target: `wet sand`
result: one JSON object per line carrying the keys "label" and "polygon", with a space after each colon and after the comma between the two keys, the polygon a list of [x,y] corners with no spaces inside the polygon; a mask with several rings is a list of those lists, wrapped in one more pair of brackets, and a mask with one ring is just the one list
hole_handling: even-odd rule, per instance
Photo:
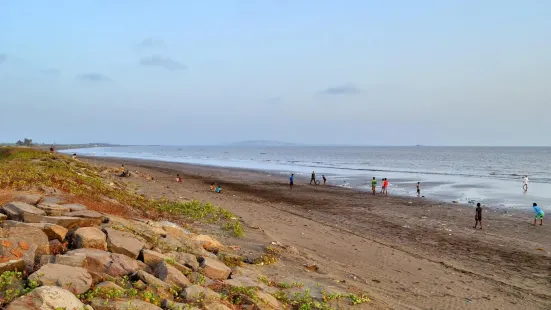
{"label": "wet sand", "polygon": [[[548,237],[551,232],[551,223],[534,227],[532,212],[524,211],[484,208],[483,213],[483,230],[474,230],[474,207],[454,204],[446,204],[421,198],[395,197],[384,197],[338,187],[308,185],[308,179],[295,179],[295,188],[290,192],[287,176],[262,172],[140,160],[127,160],[90,158],[84,160],[97,165],[119,167],[123,162],[130,170],[153,176],[155,181],[135,176],[125,180],[139,185],[137,192],[156,197],[166,196],[172,199],[196,199],[217,204],[239,215],[247,226],[248,237],[243,240],[230,240],[246,248],[263,242],[276,241],[298,248],[303,258],[316,263],[327,277],[341,279],[367,292],[373,299],[369,309],[551,309],[551,241]],[[216,194],[208,191],[210,182],[222,184],[223,194]],[[184,178],[182,183],[174,182],[177,172]],[[262,231],[262,235],[255,233],[255,229]]]}

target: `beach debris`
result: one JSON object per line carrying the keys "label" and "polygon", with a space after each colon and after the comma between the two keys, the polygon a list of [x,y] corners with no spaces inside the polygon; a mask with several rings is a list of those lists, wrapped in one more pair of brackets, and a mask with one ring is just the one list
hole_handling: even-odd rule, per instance
{"label": "beach debris", "polygon": [[540,251],[544,251],[544,249],[542,248],[536,248],[536,250]]}
{"label": "beach debris", "polygon": [[410,226],[408,225],[405,225],[401,227],[405,228],[410,228]]}
{"label": "beach debris", "polygon": [[372,279],[372,282],[379,283],[381,283],[381,281],[377,279]]}
{"label": "beach debris", "polygon": [[319,267],[315,264],[305,264],[303,265],[307,270],[312,271],[318,271],[319,269]]}
{"label": "beach debris", "polygon": [[427,219],[429,217],[425,216],[420,217],[423,219]]}

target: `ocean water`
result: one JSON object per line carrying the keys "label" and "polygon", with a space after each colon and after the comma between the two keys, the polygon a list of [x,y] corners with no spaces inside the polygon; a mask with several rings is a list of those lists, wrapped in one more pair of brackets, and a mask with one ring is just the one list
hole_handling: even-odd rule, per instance
{"label": "ocean water", "polygon": [[[156,146],[130,146],[126,147],[109,147],[69,150],[63,152],[92,156],[146,159],[214,166],[263,170],[286,175],[291,173],[308,178],[313,170],[320,179],[322,174],[327,177],[329,184],[363,190],[370,190],[370,180],[375,176],[379,182],[384,176],[390,180],[389,194],[416,197],[416,183],[421,181],[422,195],[426,197],[444,201],[457,201],[461,203],[469,203],[480,202],[486,205],[505,207],[517,207],[530,208],[533,201],[537,202],[544,209],[551,209],[551,148],[541,147],[344,147],[278,147],[208,146],[196,147]],[[522,191],[522,179],[523,175],[528,175],[530,180],[528,192]]]}

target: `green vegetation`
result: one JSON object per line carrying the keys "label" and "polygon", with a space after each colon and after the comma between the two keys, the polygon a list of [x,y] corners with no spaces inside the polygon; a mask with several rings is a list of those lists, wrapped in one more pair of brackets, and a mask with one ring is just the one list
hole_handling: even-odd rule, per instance
{"label": "green vegetation", "polygon": [[260,278],[259,276],[259,281],[269,286],[276,287],[281,289],[298,288],[302,288],[304,284],[297,282],[288,283],[284,282],[276,282],[267,278],[263,276],[261,276]]}
{"label": "green vegetation", "polygon": [[21,272],[11,271],[6,271],[0,275],[0,308],[7,304],[14,300],[14,299],[27,293],[39,286],[38,281],[23,281],[23,275]]}
{"label": "green vegetation", "polygon": [[134,193],[127,189],[124,184],[114,183],[107,179],[108,175],[89,165],[80,161],[74,160],[67,156],[27,148],[3,147],[0,151],[0,188],[6,188],[18,190],[28,190],[39,187],[49,187],[59,189],[65,192],[94,201],[103,201],[107,199],[113,199],[121,203],[147,212],[152,211],[165,215],[185,216],[189,219],[201,221],[207,223],[216,223],[221,222],[225,223],[222,227],[232,232],[235,236],[240,237],[244,236],[243,228],[237,217],[227,210],[208,203],[203,203],[196,200],[188,202],[170,201],[166,199],[150,199]]}

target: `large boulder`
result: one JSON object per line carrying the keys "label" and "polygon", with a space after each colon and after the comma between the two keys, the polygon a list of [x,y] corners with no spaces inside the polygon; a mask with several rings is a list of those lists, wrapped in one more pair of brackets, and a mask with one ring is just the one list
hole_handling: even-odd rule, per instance
{"label": "large boulder", "polygon": [[259,300],[255,302],[256,307],[261,310],[263,310],[282,309],[282,306],[280,302],[273,296],[269,294],[262,291],[257,291],[256,294]]}
{"label": "large boulder", "polygon": [[137,299],[127,299],[113,300],[109,300],[98,298],[93,298],[90,304],[94,310],[137,310],[135,309],[144,310],[161,310],[163,309],[150,303]]}
{"label": "large boulder", "polygon": [[219,303],[210,303],[212,304],[205,305],[204,308],[206,310],[231,310],[231,309],[223,304]]}
{"label": "large boulder", "polygon": [[74,294],[67,290],[56,286],[43,286],[33,290],[25,295],[18,298],[9,304],[5,309],[8,310],[42,310],[65,309],[88,309],[93,310],[92,308],[82,303]]}
{"label": "large boulder", "polygon": [[64,204],[61,206],[68,208],[71,212],[76,211],[84,211],[88,209],[87,207],[81,204]]}
{"label": "large boulder", "polygon": [[70,211],[70,209],[61,205],[49,203],[41,203],[36,206],[36,207],[42,210],[47,214],[45,215],[54,216],[61,216]]}
{"label": "large boulder", "polygon": [[157,278],[153,275],[141,270],[140,270],[135,274],[138,279],[151,286],[160,288],[168,291],[171,287],[171,285]]}
{"label": "large boulder", "polygon": [[48,239],[46,235],[40,229],[33,227],[5,227],[0,230],[0,235],[4,237],[0,239],[0,263],[16,259],[21,259],[25,260],[27,271],[32,271],[34,267],[34,263],[39,260],[42,255],[49,254],[50,250]]}
{"label": "large boulder", "polygon": [[47,223],[26,223],[15,221],[5,221],[3,225],[5,227],[33,227],[41,229],[45,233],[49,240],[53,240],[56,239],[63,242],[68,231],[67,229],[61,226],[53,224]]}
{"label": "large boulder", "polygon": [[197,285],[191,285],[184,289],[180,295],[183,298],[188,302],[196,302],[200,300],[216,300],[220,299],[220,295],[212,290],[208,288]]}
{"label": "large boulder", "polygon": [[198,241],[184,238],[176,238],[169,236],[165,237],[167,238],[163,238],[160,242],[163,248],[167,252],[175,251],[189,253],[201,257],[209,257],[214,258],[217,256],[212,253],[204,249],[202,244]]}
{"label": "large boulder", "polygon": [[175,238],[190,238],[194,236],[195,235],[191,232],[183,228],[177,224],[167,221],[163,221],[153,224],[155,225],[162,228],[166,233],[168,235]]}
{"label": "large boulder", "polygon": [[166,254],[167,256],[172,258],[177,262],[187,267],[193,269],[191,270],[196,271],[198,270],[200,266],[199,264],[196,256],[192,254],[180,252],[171,252]]}
{"label": "large boulder", "polygon": [[104,230],[107,235],[107,245],[109,250],[114,253],[123,254],[135,259],[139,256],[140,252],[145,245],[132,234],[127,232],[123,232],[110,228],[105,228]]}
{"label": "large boulder", "polygon": [[190,280],[179,270],[165,261],[158,263],[155,269],[155,275],[161,280],[169,284],[182,288],[184,288],[191,285]]}
{"label": "large boulder", "polygon": [[222,262],[218,260],[211,258],[203,258],[200,266],[203,274],[209,278],[217,280],[224,280],[228,279],[231,273],[231,269]]}
{"label": "large boulder", "polygon": [[46,264],[37,271],[29,276],[29,280],[36,281],[41,285],[48,286],[58,286],[68,290],[76,294],[81,294],[89,290],[92,285],[92,277],[85,268],[74,267],[58,264]]}
{"label": "large boulder", "polygon": [[85,268],[91,273],[104,274],[115,277],[127,275],[131,274],[139,270],[144,269],[144,265],[140,264],[137,260],[134,260],[125,255],[107,252],[101,250],[84,248],[67,252],[66,255],[82,254],[86,256],[87,263]]}
{"label": "large boulder", "polygon": [[87,262],[85,255],[81,254],[75,254],[71,255],[42,255],[40,262],[40,266],[43,266],[47,264],[58,264],[75,267],[85,267]]}
{"label": "large boulder", "polygon": [[24,221],[28,223],[46,223],[55,224],[66,228],[70,230],[79,227],[94,227],[99,225],[98,220],[94,219],[78,217],[64,216],[46,216],[34,214],[24,214]]}
{"label": "large boulder", "polygon": [[7,215],[9,219],[17,221],[24,221],[26,216],[33,215],[47,215],[44,211],[32,205],[22,202],[10,202],[2,207],[3,211]]}
{"label": "large boulder", "polygon": [[107,246],[106,237],[104,233],[99,229],[95,227],[83,227],[77,229],[74,234],[73,239],[73,244],[75,248],[87,248],[103,250],[107,250]]}
{"label": "large boulder", "polygon": [[146,250],[142,250],[142,255],[144,263],[152,268],[156,268],[159,263],[164,262],[168,262],[182,273],[187,274],[191,272],[190,268],[176,260],[173,256],[167,255],[162,254],[152,250]]}
{"label": "large boulder", "polygon": [[75,211],[67,213],[63,216],[74,217],[76,217],[86,219],[93,221],[94,225],[92,226],[97,226],[101,224],[103,221],[105,217],[100,213],[95,211],[89,210],[83,210],[81,211]]}
{"label": "large boulder", "polygon": [[32,205],[36,205],[42,200],[42,196],[37,194],[21,193],[17,193],[13,195],[13,199],[16,201],[23,202]]}

